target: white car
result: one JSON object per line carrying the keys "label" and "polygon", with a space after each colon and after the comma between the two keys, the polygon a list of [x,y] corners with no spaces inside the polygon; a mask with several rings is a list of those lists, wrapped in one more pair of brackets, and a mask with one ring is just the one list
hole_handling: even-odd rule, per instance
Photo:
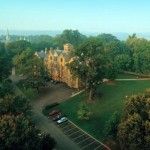
{"label": "white car", "polygon": [[65,117],[63,117],[56,122],[59,124],[60,124],[69,120]]}

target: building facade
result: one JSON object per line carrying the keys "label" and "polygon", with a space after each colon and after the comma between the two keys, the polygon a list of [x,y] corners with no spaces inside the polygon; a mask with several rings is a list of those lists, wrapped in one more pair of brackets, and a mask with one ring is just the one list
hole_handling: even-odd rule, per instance
{"label": "building facade", "polygon": [[49,73],[52,79],[61,82],[66,83],[69,87],[74,88],[80,89],[80,83],[78,78],[73,76],[70,71],[70,69],[66,65],[72,61],[72,57],[71,57],[70,53],[73,49],[73,46],[70,44],[65,44],[64,46],[64,50],[53,49],[47,50],[49,51],[45,53],[47,54],[45,59],[45,63]]}

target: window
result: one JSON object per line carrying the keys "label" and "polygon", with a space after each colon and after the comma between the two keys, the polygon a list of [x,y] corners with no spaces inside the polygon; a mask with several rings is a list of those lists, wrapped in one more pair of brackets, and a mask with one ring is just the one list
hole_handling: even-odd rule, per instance
{"label": "window", "polygon": [[61,60],[61,64],[63,62],[63,58],[61,58],[60,62]]}

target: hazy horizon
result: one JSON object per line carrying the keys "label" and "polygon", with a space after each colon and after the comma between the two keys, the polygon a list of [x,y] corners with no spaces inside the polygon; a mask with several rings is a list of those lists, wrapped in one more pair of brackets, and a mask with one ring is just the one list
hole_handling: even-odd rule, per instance
{"label": "hazy horizon", "polygon": [[[40,30],[42,31],[38,30],[8,30],[10,35],[23,36],[29,36],[44,35],[55,36],[62,33],[64,31],[62,30]],[[79,30],[79,32],[87,36],[94,36],[105,33],[107,34],[111,34],[115,36],[120,40],[125,40],[129,37],[128,36],[133,34],[134,33],[120,32],[111,32],[113,33],[105,32],[94,32],[86,31],[88,32],[83,32]],[[137,36],[141,38],[145,38],[149,40],[150,40],[150,32],[146,33],[142,32],[144,33],[136,33]],[[7,34],[7,30],[0,30],[0,36],[5,36]]]}
{"label": "hazy horizon", "polygon": [[6,0],[4,1],[0,0],[0,29],[3,30],[7,29],[12,30],[33,30],[38,31],[42,30],[59,31],[57,30],[71,29],[78,30],[82,32],[89,32],[112,33],[120,32],[127,33],[150,33],[150,11],[149,7],[150,5],[150,1],[134,0],[130,1],[130,0],[123,1],[117,0],[93,0],[95,1],[89,0],[76,0],[72,1],[68,0],[59,0],[51,1],[47,0],[43,1],[39,0],[12,0],[14,1]]}

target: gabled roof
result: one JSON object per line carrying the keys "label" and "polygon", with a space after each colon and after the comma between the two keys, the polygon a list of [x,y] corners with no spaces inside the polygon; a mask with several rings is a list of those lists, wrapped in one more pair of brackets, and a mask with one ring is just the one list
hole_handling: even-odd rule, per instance
{"label": "gabled roof", "polygon": [[34,54],[40,58],[45,58],[46,54],[44,51],[44,50],[39,51],[41,52],[37,52]]}

